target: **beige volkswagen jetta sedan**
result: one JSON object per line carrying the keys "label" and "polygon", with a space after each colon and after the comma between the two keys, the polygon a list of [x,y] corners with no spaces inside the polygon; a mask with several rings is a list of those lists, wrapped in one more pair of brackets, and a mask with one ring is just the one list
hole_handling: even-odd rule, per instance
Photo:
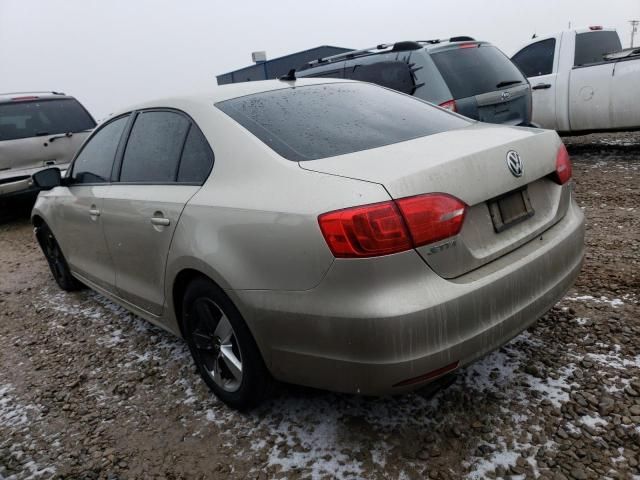
{"label": "beige volkswagen jetta sedan", "polygon": [[563,296],[579,272],[583,256],[583,214],[572,198],[571,167],[566,149],[554,131],[480,124],[400,93],[367,83],[324,80],[254,82],[225,86],[202,95],[151,102],[122,111],[100,125],[80,150],[64,178],[53,168],[33,177],[43,189],[32,212],[37,237],[59,285],[66,290],[89,286],[150,321],[186,339],[202,377],[221,400],[238,409],[257,405],[273,379],[338,391],[377,395],[401,392],[423,385],[496,349],[531,324]]}

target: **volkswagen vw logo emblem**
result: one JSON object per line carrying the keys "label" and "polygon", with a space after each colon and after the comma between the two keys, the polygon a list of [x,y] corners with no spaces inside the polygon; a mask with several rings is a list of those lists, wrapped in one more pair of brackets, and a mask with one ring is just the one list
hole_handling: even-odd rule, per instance
{"label": "volkswagen vw logo emblem", "polygon": [[507,151],[506,157],[507,165],[511,173],[516,177],[520,177],[523,175],[524,169],[523,163],[521,158],[519,154],[513,150]]}
{"label": "volkswagen vw logo emblem", "polygon": [[510,92],[506,91],[503,91],[501,95],[502,100],[504,101],[510,98],[511,95]]}

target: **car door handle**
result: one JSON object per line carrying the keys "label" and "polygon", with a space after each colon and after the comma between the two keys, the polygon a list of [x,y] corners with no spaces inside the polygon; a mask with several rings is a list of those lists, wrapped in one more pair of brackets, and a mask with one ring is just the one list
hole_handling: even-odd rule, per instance
{"label": "car door handle", "polygon": [[532,90],[536,90],[547,89],[551,88],[553,86],[551,84],[547,84],[541,83],[532,87]]}
{"label": "car door handle", "polygon": [[94,207],[93,207],[89,209],[89,215],[93,217],[94,216],[96,217],[100,215],[100,210]]}
{"label": "car door handle", "polygon": [[159,226],[168,226],[170,225],[170,221],[168,218],[158,217],[152,217],[150,222],[154,225]]}

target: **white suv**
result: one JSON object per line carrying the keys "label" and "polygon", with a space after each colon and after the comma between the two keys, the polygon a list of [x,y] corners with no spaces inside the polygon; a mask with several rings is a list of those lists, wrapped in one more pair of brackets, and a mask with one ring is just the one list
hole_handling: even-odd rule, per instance
{"label": "white suv", "polygon": [[23,92],[19,93],[0,94],[0,199],[34,191],[31,175],[42,169],[54,165],[64,170],[90,131],[95,127],[96,123],[87,110],[74,98],[58,92]]}

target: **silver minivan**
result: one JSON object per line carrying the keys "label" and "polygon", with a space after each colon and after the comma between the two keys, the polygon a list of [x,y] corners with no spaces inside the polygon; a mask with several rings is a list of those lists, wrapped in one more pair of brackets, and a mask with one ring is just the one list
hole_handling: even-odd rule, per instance
{"label": "silver minivan", "polygon": [[34,191],[31,175],[44,168],[55,166],[65,169],[84,140],[97,123],[89,113],[74,97],[56,92],[23,92],[17,93],[0,94],[0,198],[5,198]]}
{"label": "silver minivan", "polygon": [[477,41],[470,37],[462,36],[443,40],[408,41],[379,45],[373,48],[349,52],[312,61],[300,68],[295,74],[300,77],[335,78],[358,80],[384,86],[421,99],[479,121],[516,126],[531,126],[532,105],[530,84],[521,72],[501,50],[485,41]]}

